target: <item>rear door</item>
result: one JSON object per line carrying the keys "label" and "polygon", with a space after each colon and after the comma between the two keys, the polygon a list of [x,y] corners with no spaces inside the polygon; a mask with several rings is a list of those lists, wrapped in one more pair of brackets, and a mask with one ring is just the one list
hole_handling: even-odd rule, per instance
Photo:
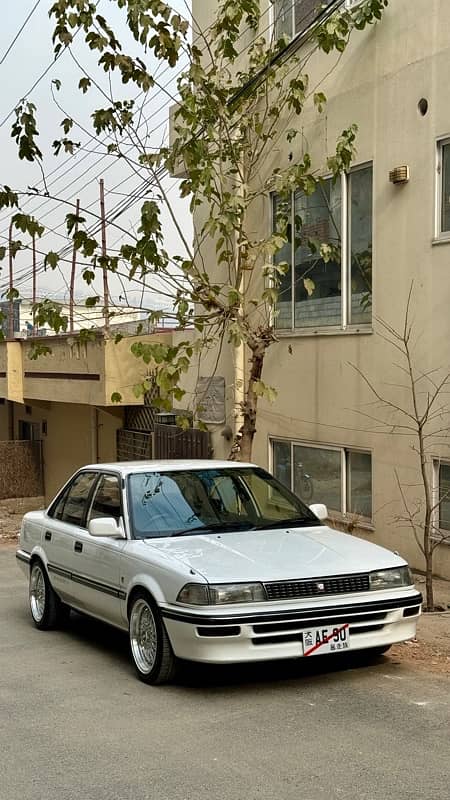
{"label": "rear door", "polygon": [[99,474],[93,470],[86,470],[76,474],[72,480],[63,490],[48,510],[47,514],[43,540],[43,544],[48,560],[48,571],[52,585],[63,600],[72,605],[78,605],[80,600],[80,586],[73,579],[73,572],[76,564],[75,553],[75,542],[83,533],[89,505]]}

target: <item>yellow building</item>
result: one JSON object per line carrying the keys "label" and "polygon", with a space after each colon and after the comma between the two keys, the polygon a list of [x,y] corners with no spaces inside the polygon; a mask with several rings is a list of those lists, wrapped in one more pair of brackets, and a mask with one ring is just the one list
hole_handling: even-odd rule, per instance
{"label": "yellow building", "polygon": [[[130,434],[136,455],[140,454],[138,444],[142,445],[142,455],[148,455],[147,445],[150,427],[144,421],[141,425],[127,422],[132,412],[144,407],[144,399],[135,396],[132,388],[146,377],[147,367],[130,352],[134,337],[126,337],[117,343],[98,332],[93,339],[82,341],[78,335],[51,336],[45,341],[52,351],[35,359],[30,358],[33,345],[31,340],[4,341],[0,343],[0,461],[3,446],[12,441],[35,441],[42,449],[43,471],[43,490],[48,501],[74,471],[84,464],[116,460],[118,456],[118,432],[125,428],[131,428]],[[29,494],[26,490],[31,468],[28,462],[18,480],[18,496]],[[171,342],[172,332],[139,337],[141,341]],[[112,393],[120,393],[120,403],[112,403]],[[7,470],[8,464],[2,463],[3,470]],[[20,484],[24,485],[24,491],[20,492]]]}

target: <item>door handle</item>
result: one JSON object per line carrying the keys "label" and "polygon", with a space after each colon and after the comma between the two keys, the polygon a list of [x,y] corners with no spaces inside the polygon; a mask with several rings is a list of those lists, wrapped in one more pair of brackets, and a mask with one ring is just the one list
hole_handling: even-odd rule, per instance
{"label": "door handle", "polygon": [[46,531],[45,534],[45,539],[46,541],[50,541],[52,537],[52,533],[50,531]]}
{"label": "door handle", "polygon": [[74,544],[74,551],[77,552],[81,553],[83,548],[83,544],[81,542],[77,541]]}

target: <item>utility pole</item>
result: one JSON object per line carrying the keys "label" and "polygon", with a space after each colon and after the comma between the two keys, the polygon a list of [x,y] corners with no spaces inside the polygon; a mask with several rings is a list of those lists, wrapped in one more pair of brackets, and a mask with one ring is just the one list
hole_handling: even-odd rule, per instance
{"label": "utility pole", "polygon": [[9,235],[8,239],[9,243],[9,304],[8,327],[8,339],[12,340],[14,337],[14,300],[12,295],[13,287],[13,261],[12,240],[13,222],[11,218],[9,229]]}
{"label": "utility pole", "polygon": [[[74,330],[74,293],[77,249],[74,242],[72,257],[71,274],[70,283],[69,306],[69,330],[72,334]],[[76,205],[76,216],[78,220],[80,208],[80,200],[77,198]],[[78,230],[78,221],[75,223],[75,235]]]}
{"label": "utility pole", "polygon": [[37,332],[36,327],[35,311],[36,297],[36,255],[35,234],[33,234],[32,239],[32,264],[33,262],[32,271],[32,312],[33,336],[36,336]]}
{"label": "utility pole", "polygon": [[[100,179],[100,201],[101,223],[102,253],[103,258],[106,258],[107,254],[106,237],[106,221],[104,195],[104,183],[103,179]],[[105,334],[109,335],[109,300],[108,275],[105,263],[103,266],[103,292],[104,308],[105,330]]]}

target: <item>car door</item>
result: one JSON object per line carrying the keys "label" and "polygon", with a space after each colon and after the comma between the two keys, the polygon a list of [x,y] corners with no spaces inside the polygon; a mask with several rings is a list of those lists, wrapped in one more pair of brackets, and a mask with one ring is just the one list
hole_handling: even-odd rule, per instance
{"label": "car door", "polygon": [[47,512],[43,541],[43,545],[47,558],[47,567],[52,585],[63,601],[78,607],[84,601],[80,595],[80,585],[72,578],[76,566],[75,551],[74,547],[78,537],[82,535],[91,497],[100,473],[93,470],[83,470],[76,474],[51,505]]}
{"label": "car door", "polygon": [[126,543],[125,538],[97,537],[91,536],[88,531],[88,526],[91,519],[110,517],[114,518],[125,536],[123,520],[121,476],[110,472],[101,472],[90,496],[84,528],[78,531],[74,544],[73,569],[74,580],[79,582],[81,586],[79,594],[82,598],[85,608],[96,616],[116,625],[123,623],[121,612],[121,603],[126,594],[120,584],[120,566],[121,556]]}

